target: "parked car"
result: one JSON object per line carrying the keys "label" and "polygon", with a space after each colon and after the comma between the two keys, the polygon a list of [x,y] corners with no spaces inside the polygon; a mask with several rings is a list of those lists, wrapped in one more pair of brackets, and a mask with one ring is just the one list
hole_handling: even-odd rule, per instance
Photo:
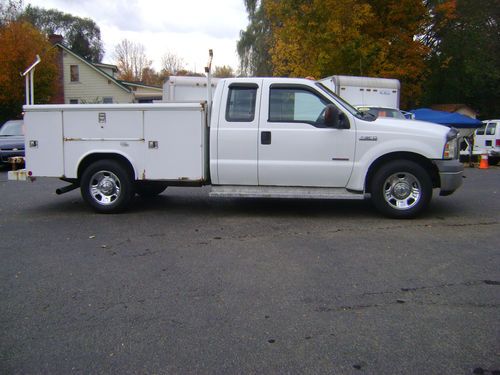
{"label": "parked car", "polygon": [[403,113],[403,112],[398,109],[394,108],[379,107],[369,106],[357,106],[356,108],[360,111],[362,112],[369,113],[376,117],[376,118],[381,117],[393,118],[400,119],[407,119]]}
{"label": "parked car", "polygon": [[16,156],[25,156],[24,133],[24,125],[23,120],[10,120],[4,123],[0,129],[0,166],[4,166],[9,164],[9,158]]}
{"label": "parked car", "polygon": [[488,152],[488,158],[491,165],[497,164],[500,160],[500,118],[495,120],[487,120],[483,121],[484,124],[485,125],[475,131],[474,146],[474,151],[481,154],[484,152]]}

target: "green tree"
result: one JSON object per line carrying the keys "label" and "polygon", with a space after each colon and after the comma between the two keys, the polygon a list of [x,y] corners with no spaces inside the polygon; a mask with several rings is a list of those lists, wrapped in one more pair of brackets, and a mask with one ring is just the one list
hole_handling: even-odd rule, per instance
{"label": "green tree", "polygon": [[0,27],[0,45],[2,49],[0,56],[0,119],[2,123],[6,120],[13,118],[20,117],[25,99],[25,79],[19,75],[33,63],[37,54],[41,56],[42,61],[35,69],[34,81],[35,85],[35,104],[42,104],[49,103],[55,92],[58,72],[56,61],[56,49],[48,42],[47,38],[29,23],[20,21],[12,21],[4,24]]}
{"label": "green tree", "polygon": [[9,22],[17,20],[22,13],[23,9],[23,0],[0,0],[0,27],[8,23]]}
{"label": "green tree", "polygon": [[242,75],[253,76],[272,76],[273,68],[270,55],[271,41],[271,24],[263,5],[262,1],[254,0],[244,0],[245,5],[248,12],[249,24],[246,29],[240,31],[240,38],[237,44],[237,50],[240,60],[240,70]]}
{"label": "green tree", "polygon": [[92,62],[100,62],[104,54],[104,49],[101,40],[101,36],[100,29],[94,21],[88,18],[82,18],[61,12],[55,9],[45,9],[28,5],[21,16],[25,20],[33,25],[47,35],[54,34],[59,34],[63,36],[65,45],[79,55]]}
{"label": "green tree", "polygon": [[432,26],[423,38],[431,49],[429,64],[431,73],[426,85],[427,89],[424,99],[425,104],[466,104],[479,111],[481,118],[489,118],[498,116],[500,109],[500,100],[498,89],[500,82],[500,31],[499,26],[500,4],[498,0],[431,0],[427,2],[433,21]]}

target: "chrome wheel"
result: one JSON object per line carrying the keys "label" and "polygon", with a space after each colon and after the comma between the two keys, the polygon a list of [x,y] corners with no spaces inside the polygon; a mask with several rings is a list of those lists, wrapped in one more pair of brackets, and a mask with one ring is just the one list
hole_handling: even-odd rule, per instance
{"label": "chrome wheel", "polygon": [[422,195],[422,188],[420,182],[413,174],[406,172],[400,172],[391,175],[386,179],[383,185],[383,192],[385,200],[391,207],[397,210],[407,210],[412,208],[418,204]]}
{"label": "chrome wheel", "polygon": [[121,191],[121,184],[120,180],[114,173],[107,171],[99,171],[91,176],[89,183],[89,189],[91,197],[95,200],[98,204],[107,206],[112,204],[120,197]]}

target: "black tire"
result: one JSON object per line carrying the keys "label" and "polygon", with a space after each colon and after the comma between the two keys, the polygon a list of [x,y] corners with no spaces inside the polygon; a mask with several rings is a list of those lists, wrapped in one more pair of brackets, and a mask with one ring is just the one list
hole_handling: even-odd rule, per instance
{"label": "black tire", "polygon": [[152,198],[157,196],[163,192],[167,188],[166,184],[162,182],[150,181],[142,181],[140,182],[136,182],[135,187],[135,192],[143,198]]}
{"label": "black tire", "polygon": [[498,164],[500,160],[500,158],[496,157],[489,157],[488,162],[490,166],[493,166]]}
{"label": "black tire", "polygon": [[371,183],[371,199],[373,204],[380,212],[389,217],[396,218],[413,218],[423,211],[428,205],[432,197],[432,182],[429,173],[420,165],[412,161],[404,160],[397,160],[385,164],[376,171]]}
{"label": "black tire", "polygon": [[82,175],[80,187],[83,199],[96,211],[100,213],[115,213],[123,211],[128,205],[133,195],[133,186],[131,181],[131,177],[126,168],[119,161],[105,159],[94,162],[85,169]]}

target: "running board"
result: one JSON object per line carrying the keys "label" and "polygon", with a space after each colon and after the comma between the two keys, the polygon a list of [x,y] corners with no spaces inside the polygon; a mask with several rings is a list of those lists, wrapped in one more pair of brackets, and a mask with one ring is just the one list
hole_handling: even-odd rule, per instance
{"label": "running board", "polygon": [[237,197],[260,198],[291,198],[314,199],[331,199],[362,200],[366,196],[362,193],[348,191],[344,188],[332,188],[310,187],[291,187],[269,186],[247,186],[227,185],[221,186],[213,185],[209,195],[212,197]]}

